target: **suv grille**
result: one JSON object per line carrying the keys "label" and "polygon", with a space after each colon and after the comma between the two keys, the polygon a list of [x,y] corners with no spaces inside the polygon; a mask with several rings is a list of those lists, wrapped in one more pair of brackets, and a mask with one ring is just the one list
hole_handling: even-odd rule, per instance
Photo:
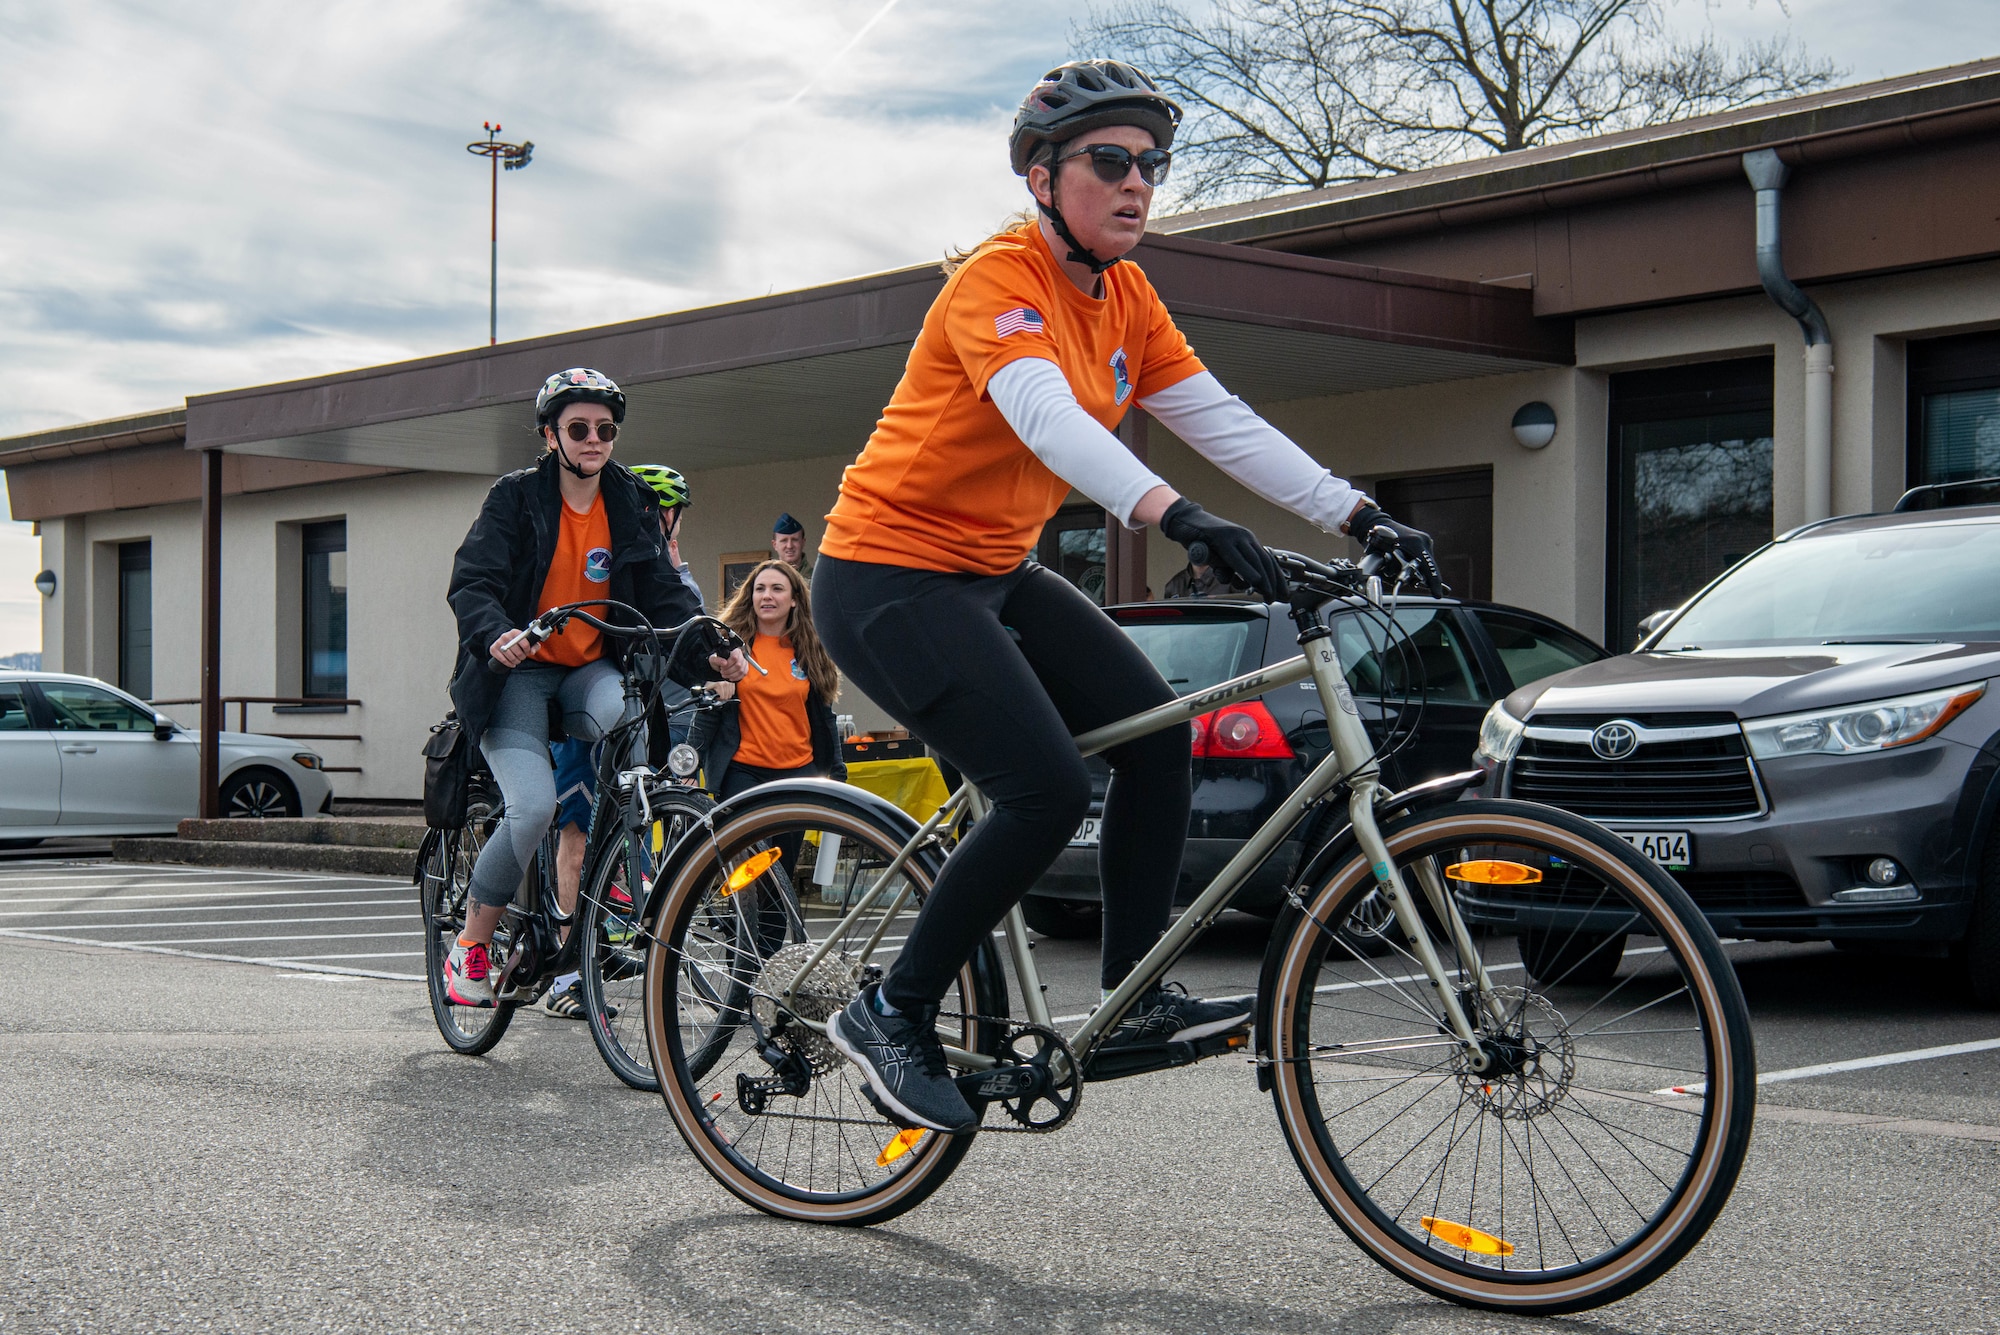
{"label": "suv grille", "polygon": [[1643,742],[1628,758],[1609,762],[1598,758],[1587,744],[1526,736],[1510,769],[1509,793],[1514,797],[1543,802],[1595,819],[1712,819],[1754,815],[1761,811],[1761,801],[1742,736],[1736,733],[1723,736]]}

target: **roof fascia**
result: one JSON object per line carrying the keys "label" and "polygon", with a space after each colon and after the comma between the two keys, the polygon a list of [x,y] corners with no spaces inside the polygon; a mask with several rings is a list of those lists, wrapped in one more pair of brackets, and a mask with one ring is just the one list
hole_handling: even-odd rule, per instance
{"label": "roof fascia", "polygon": [[186,437],[186,410],[179,408],[79,424],[0,440],[0,468],[90,455],[168,443],[180,444]]}
{"label": "roof fascia", "polygon": [[1739,177],[1743,152],[1771,146],[1791,165],[1798,166],[1995,132],[2000,126],[2000,60],[1955,71],[1934,72],[1930,81],[1911,88],[1905,79],[1893,91],[1829,101],[1830,94],[1684,122],[1678,132],[1664,135],[1657,129],[1632,131],[1317,191],[1161,220],[1172,234],[1231,244],[1302,249],[1482,223]]}

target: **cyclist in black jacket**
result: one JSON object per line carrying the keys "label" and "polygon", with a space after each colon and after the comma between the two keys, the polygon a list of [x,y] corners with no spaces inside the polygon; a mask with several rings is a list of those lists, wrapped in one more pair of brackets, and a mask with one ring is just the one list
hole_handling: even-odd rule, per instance
{"label": "cyclist in black jacket", "polygon": [[[576,621],[534,650],[515,642],[525,624],[550,607],[599,597],[632,605],[656,627],[678,626],[702,610],[669,559],[654,492],[610,456],[625,410],[625,396],[609,378],[583,367],[549,376],[536,399],[536,418],[548,450],[537,464],[496,481],[456,555],[447,598],[457,618],[460,646],[450,692],[467,740],[480,747],[505,798],[505,818],[484,847],[472,874],[466,926],[446,965],[447,992],[461,1005],[493,1004],[487,945],[555,812],[556,796],[548,749],[550,700],[560,705],[565,731],[594,741],[621,719],[624,706],[620,677],[597,630]],[[708,655],[708,672],[735,681],[748,669],[739,650],[726,659]],[[693,682],[701,671],[683,655],[679,671]],[[630,621],[616,612],[594,608],[608,622]]]}

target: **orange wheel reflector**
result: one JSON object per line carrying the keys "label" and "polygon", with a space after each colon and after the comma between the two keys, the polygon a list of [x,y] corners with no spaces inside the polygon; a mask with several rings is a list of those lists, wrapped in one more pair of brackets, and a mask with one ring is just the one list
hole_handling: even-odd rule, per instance
{"label": "orange wheel reflector", "polygon": [[767,871],[781,857],[781,851],[775,847],[753,856],[740,865],[729,875],[722,893],[726,896],[741,890]]}
{"label": "orange wheel reflector", "polygon": [[907,1129],[902,1131],[889,1142],[878,1155],[876,1161],[879,1166],[887,1166],[915,1148],[925,1134],[924,1129]]}
{"label": "orange wheel reflector", "polygon": [[1446,878],[1480,884],[1499,885],[1530,884],[1542,881],[1542,872],[1536,868],[1515,862],[1499,860],[1477,860],[1450,865],[1445,871]]}
{"label": "orange wheel reflector", "polygon": [[1436,1217],[1421,1217],[1420,1222],[1427,1231],[1450,1246],[1485,1255],[1508,1256],[1515,1253],[1514,1246],[1503,1239],[1471,1227]]}

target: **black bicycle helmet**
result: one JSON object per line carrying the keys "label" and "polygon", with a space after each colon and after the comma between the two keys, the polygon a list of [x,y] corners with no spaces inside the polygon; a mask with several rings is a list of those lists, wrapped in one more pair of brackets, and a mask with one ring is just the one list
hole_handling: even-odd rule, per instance
{"label": "black bicycle helmet", "polygon": [[1110,58],[1065,63],[1044,75],[1018,109],[1010,139],[1010,156],[1014,173],[1025,177],[1041,149],[1109,125],[1133,125],[1148,130],[1160,149],[1170,148],[1183,113],[1179,106],[1159,91],[1151,79],[1135,67]]}
{"label": "black bicycle helmet", "polygon": [[616,383],[602,373],[593,369],[578,367],[564,370],[547,377],[536,399],[536,420],[538,428],[552,426],[565,405],[572,403],[599,403],[610,408],[614,422],[622,423],[626,408],[626,398]]}
{"label": "black bicycle helmet", "polygon": [[[1160,149],[1170,148],[1182,116],[1181,107],[1161,93],[1149,77],[1133,66],[1110,58],[1069,62],[1047,73],[1026,97],[1017,112],[1009,143],[1011,164],[1016,174],[1025,177],[1036,162],[1052,159],[1055,147],[1090,131],[1114,125],[1132,125],[1146,130]],[[1077,241],[1055,203],[1052,176],[1050,205],[1037,205],[1069,248],[1068,260],[1087,265],[1093,274],[1101,274],[1120,261],[1100,259]]]}

